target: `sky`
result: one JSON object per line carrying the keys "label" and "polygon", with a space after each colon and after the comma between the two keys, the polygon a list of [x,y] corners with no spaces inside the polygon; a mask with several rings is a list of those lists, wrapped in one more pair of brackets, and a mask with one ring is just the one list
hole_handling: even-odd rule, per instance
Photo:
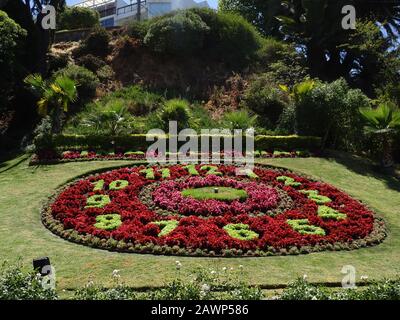
{"label": "sky", "polygon": [[[218,4],[218,0],[207,0],[209,4],[212,8],[217,8]],[[82,0],[67,0],[67,4],[70,5],[77,4],[75,3],[82,2]],[[194,0],[197,2],[201,2],[201,0]]]}

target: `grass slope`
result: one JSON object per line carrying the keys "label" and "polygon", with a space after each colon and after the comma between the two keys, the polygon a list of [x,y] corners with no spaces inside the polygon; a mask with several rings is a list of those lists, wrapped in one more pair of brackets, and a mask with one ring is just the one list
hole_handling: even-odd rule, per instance
{"label": "grass slope", "polygon": [[340,271],[344,265],[352,265],[356,267],[358,280],[361,275],[368,275],[370,279],[392,277],[400,273],[400,183],[396,180],[373,173],[364,162],[349,157],[332,159],[269,159],[261,162],[286,167],[316,177],[334,185],[366,203],[384,217],[390,230],[390,236],[379,246],[347,252],[327,252],[296,256],[279,257],[223,259],[174,257],[113,253],[101,250],[97,250],[68,242],[52,234],[41,224],[39,211],[42,201],[60,185],[77,176],[95,169],[126,165],[133,162],[123,161],[71,163],[50,166],[28,167],[26,158],[22,156],[0,164],[0,261],[16,262],[20,256],[23,264],[30,268],[32,259],[41,256],[49,256],[56,269],[58,289],[72,289],[84,285],[90,277],[105,284],[112,284],[111,273],[113,269],[120,269],[123,280],[129,285],[137,287],[162,285],[176,276],[175,261],[180,260],[184,266],[180,273],[185,273],[188,269],[199,266],[216,268],[229,267],[237,268],[242,264],[252,283],[264,285],[287,283],[297,277],[307,273],[311,282],[340,282],[343,276]]}

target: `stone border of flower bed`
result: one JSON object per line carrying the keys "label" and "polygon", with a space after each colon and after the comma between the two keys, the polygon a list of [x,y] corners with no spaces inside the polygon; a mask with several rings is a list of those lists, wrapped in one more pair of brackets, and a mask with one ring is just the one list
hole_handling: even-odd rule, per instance
{"label": "stone border of flower bed", "polygon": [[[279,256],[305,254],[316,252],[329,251],[353,250],[366,247],[377,245],[383,241],[387,235],[387,230],[383,218],[377,216],[374,210],[374,223],[372,232],[366,237],[362,239],[355,240],[350,243],[344,242],[339,242],[332,244],[318,244],[314,246],[303,246],[299,248],[295,246],[278,249],[270,246],[267,250],[249,250],[245,252],[239,249],[224,249],[220,255],[209,249],[200,249],[184,248],[177,246],[155,245],[151,243],[144,245],[129,243],[122,241],[118,241],[112,238],[104,239],[91,235],[81,235],[75,230],[65,230],[61,222],[55,219],[52,215],[50,204],[58,197],[61,192],[73,184],[82,179],[92,176],[111,172],[119,167],[111,168],[107,169],[93,171],[75,178],[57,189],[52,195],[48,197],[41,209],[41,219],[45,227],[55,234],[66,240],[94,248],[117,252],[145,254],[170,255],[176,256],[211,257],[254,257]],[[268,168],[281,171],[284,173],[292,173],[315,182],[321,181],[303,174],[299,174],[285,168],[267,165],[257,165],[262,168]],[[145,164],[144,163],[134,165],[136,166]],[[119,168],[130,167],[128,166],[122,166]],[[368,209],[368,205],[362,204]]]}

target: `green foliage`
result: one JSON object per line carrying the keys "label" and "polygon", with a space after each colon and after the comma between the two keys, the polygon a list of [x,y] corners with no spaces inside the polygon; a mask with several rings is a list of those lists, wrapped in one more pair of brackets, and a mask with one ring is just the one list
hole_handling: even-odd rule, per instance
{"label": "green foliage", "polygon": [[257,52],[262,46],[262,38],[252,24],[245,20],[242,16],[231,13],[218,13],[210,9],[203,9],[195,8],[189,10],[202,18],[201,19],[208,26],[210,31],[206,34],[203,48],[209,56],[214,59],[223,61],[233,67],[237,66],[242,67],[256,58]]}
{"label": "green foliage", "polygon": [[149,29],[149,24],[150,24],[148,20],[142,21],[132,20],[134,21],[129,22],[129,23],[126,28],[126,33],[131,37],[142,40],[143,41]]}
{"label": "green foliage", "polygon": [[102,208],[111,203],[110,197],[107,195],[94,195],[89,197],[88,197],[86,206],[84,207],[87,208]]}
{"label": "green foliage", "polygon": [[52,129],[52,122],[50,117],[48,116],[47,116],[43,118],[35,129],[33,133],[34,139],[33,137],[32,147],[31,145],[32,150],[28,150],[34,152],[38,152],[41,150],[50,150],[53,148]]}
{"label": "green foliage", "polygon": [[206,175],[212,175],[223,176],[223,173],[218,171],[218,167],[217,166],[209,165],[204,165],[199,169],[204,170],[208,171],[207,172]]}
{"label": "green foliage", "polygon": [[34,272],[27,273],[23,271],[20,264],[8,266],[3,262],[0,277],[0,300],[54,300],[58,299],[56,292],[52,289],[43,287],[41,277]]}
{"label": "green foliage", "polygon": [[61,130],[61,118],[63,112],[68,112],[69,105],[77,100],[78,96],[76,85],[75,81],[65,75],[61,74],[55,77],[53,81],[47,81],[43,80],[42,76],[38,74],[33,74],[26,77],[24,81],[29,87],[33,93],[41,99],[37,102],[38,112],[41,116],[46,116],[50,113],[52,120],[52,133],[59,133]]}
{"label": "green foliage", "polygon": [[158,235],[158,237],[162,237],[167,235],[171,233],[177,226],[178,228],[179,222],[176,220],[163,220],[165,221],[160,221],[154,222],[152,223],[160,227],[160,232]]}
{"label": "green foliage", "polygon": [[110,48],[109,44],[111,39],[110,35],[105,29],[101,27],[96,27],[83,42],[81,47],[78,53],[81,55],[84,54],[91,54],[103,58],[109,54]]}
{"label": "green foliage", "polygon": [[382,167],[391,167],[394,163],[392,155],[392,149],[393,139],[395,138],[395,134],[400,132],[400,109],[391,102],[381,102],[376,109],[368,108],[360,108],[359,111],[366,125],[365,125],[364,129],[367,134],[375,134],[380,141],[381,163]]}
{"label": "green foliage", "polygon": [[122,225],[121,216],[118,214],[105,214],[107,215],[102,215],[96,216],[96,224],[94,225],[96,228],[105,230],[110,231],[117,229],[118,227]]}
{"label": "green foliage", "polygon": [[360,108],[359,110],[361,115],[365,121],[366,125],[365,130],[369,133],[383,134],[388,133],[394,133],[395,131],[400,129],[400,109],[392,103],[381,103],[376,109],[368,108]]}
{"label": "green foliage", "polygon": [[61,13],[58,18],[57,24],[58,30],[71,30],[85,28],[91,28],[99,26],[100,15],[99,15],[98,11],[89,8],[81,7],[67,7]]}
{"label": "green foliage", "polygon": [[89,132],[100,134],[100,133],[110,137],[124,136],[131,133],[130,123],[131,117],[124,104],[122,100],[112,100],[103,107],[100,105],[95,105],[91,110],[85,117],[81,119],[81,125],[85,126]]}
{"label": "green foliage", "polygon": [[123,100],[128,110],[132,115],[137,116],[143,116],[155,111],[161,108],[164,102],[164,97],[156,93],[149,91],[138,85],[131,86],[125,87],[114,92],[103,98],[101,102],[103,105],[114,99]]}
{"label": "green foliage", "polygon": [[309,81],[296,85],[293,92],[296,106],[296,113],[297,129],[299,134],[324,137],[324,142],[332,147],[342,148],[348,150],[354,150],[359,148],[362,142],[360,138],[360,132],[362,125],[359,115],[358,109],[369,104],[369,99],[359,90],[350,89],[346,82],[342,79],[329,83],[322,83]]}
{"label": "green foliage", "polygon": [[307,219],[290,219],[286,221],[293,229],[301,234],[306,235],[314,235],[325,236],[325,231],[321,228],[316,226],[310,225],[309,224],[309,220]]}
{"label": "green foliage", "polygon": [[0,111],[7,104],[12,95],[13,87],[15,80],[15,63],[19,55],[19,50],[21,47],[22,41],[26,38],[27,34],[26,30],[22,29],[20,25],[10,18],[8,16],[5,12],[0,10],[0,68],[1,72],[0,83]]}
{"label": "green foliage", "polygon": [[259,236],[257,233],[251,230],[249,225],[239,223],[241,224],[230,224],[226,225],[223,229],[233,238],[244,241],[249,241],[257,239]]}
{"label": "green foliage", "polygon": [[120,190],[126,188],[129,184],[130,183],[126,180],[114,180],[116,181],[112,181],[109,185],[109,190]]}
{"label": "green foliage", "polygon": [[191,117],[190,111],[189,104],[186,100],[178,99],[171,99],[173,100],[168,100],[165,104],[164,108],[161,113],[160,118],[162,122],[162,127],[167,131],[169,126],[169,121],[177,121],[178,131],[190,127],[189,121]]}
{"label": "green foliage", "polygon": [[257,116],[253,115],[251,115],[245,110],[241,110],[237,111],[234,111],[225,113],[223,118],[222,121],[222,125],[226,128],[233,130],[236,129],[240,129],[244,130],[252,128],[254,128],[257,122]]}
{"label": "green foliage", "polygon": [[326,300],[329,294],[323,288],[310,284],[306,280],[302,278],[298,278],[297,280],[289,284],[288,287],[283,290],[279,297],[280,300]]}
{"label": "green foliage", "polygon": [[319,216],[324,219],[329,219],[342,220],[347,218],[347,215],[338,211],[333,209],[333,208],[326,206],[318,206],[318,216]]}
{"label": "green foliage", "polygon": [[273,85],[268,76],[263,75],[255,77],[250,83],[245,92],[243,100],[245,106],[260,115],[260,121],[265,125],[271,125],[275,127],[284,109],[288,107],[289,103],[289,98],[288,94],[280,89],[274,84]]}
{"label": "green foliage", "polygon": [[284,182],[286,187],[287,186],[297,187],[301,186],[301,183],[295,181],[293,178],[285,176],[280,176],[275,179],[280,182]]}
{"label": "green foliage", "polygon": [[299,149],[318,150],[321,146],[321,138],[309,136],[298,136],[294,135],[286,136],[269,136],[259,135],[255,137],[255,148],[259,150],[263,150],[272,151],[278,149],[288,150],[289,151]]}
{"label": "green foliage", "polygon": [[182,190],[181,194],[185,197],[190,197],[199,200],[205,200],[212,199],[227,202],[231,202],[235,200],[243,201],[248,198],[247,192],[244,190],[227,187],[202,187],[204,188],[186,189]]}
{"label": "green foliage", "polygon": [[200,17],[194,13],[189,11],[177,11],[176,13],[164,16],[154,20],[154,22],[150,24],[148,31],[144,39],[144,43],[156,52],[161,53],[180,55],[189,55],[203,48],[203,43],[206,33],[210,31],[208,26],[204,23]]}
{"label": "green foliage", "polygon": [[105,66],[106,64],[103,60],[91,54],[87,54],[78,58],[76,62],[77,64],[78,65],[83,67],[89,70],[94,73],[95,73],[101,68]]}
{"label": "green foliage", "polygon": [[332,200],[328,197],[321,195],[319,195],[319,191],[315,190],[301,190],[300,192],[307,195],[309,199],[310,199],[314,201],[319,205],[323,205],[323,204],[331,202]]}
{"label": "green foliage", "polygon": [[94,73],[83,67],[71,64],[66,67],[56,72],[53,76],[53,78],[57,78],[59,76],[64,76],[69,78],[75,81],[77,87],[79,99],[84,101],[90,99],[94,97],[96,93],[96,89],[99,84],[99,79]]}

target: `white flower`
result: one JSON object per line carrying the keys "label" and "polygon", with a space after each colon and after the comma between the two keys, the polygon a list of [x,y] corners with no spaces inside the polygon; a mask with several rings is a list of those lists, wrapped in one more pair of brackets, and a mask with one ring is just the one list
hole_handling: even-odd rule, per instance
{"label": "white flower", "polygon": [[210,287],[209,285],[205,284],[204,283],[201,287],[201,291],[207,293],[205,292],[209,292],[211,288]]}
{"label": "white flower", "polygon": [[369,277],[367,275],[363,275],[359,278],[362,280],[367,280]]}
{"label": "white flower", "polygon": [[318,300],[318,299],[315,295],[314,297],[313,295],[312,300]]}
{"label": "white flower", "polygon": [[303,276],[303,280],[307,280],[308,277],[307,274],[304,274]]}
{"label": "white flower", "polygon": [[222,270],[223,271],[225,272],[227,269],[226,267],[223,267]]}
{"label": "white flower", "polygon": [[112,275],[113,277],[118,278],[120,277],[120,273],[119,275],[120,270],[116,269],[114,271],[113,269]]}
{"label": "white flower", "polygon": [[180,270],[182,266],[182,263],[179,261],[177,261],[175,262],[177,270]]}
{"label": "white flower", "polygon": [[216,272],[217,271],[213,270],[211,272],[212,275],[216,274]]}
{"label": "white flower", "polygon": [[243,265],[239,265],[239,268],[242,269],[245,267]]}

